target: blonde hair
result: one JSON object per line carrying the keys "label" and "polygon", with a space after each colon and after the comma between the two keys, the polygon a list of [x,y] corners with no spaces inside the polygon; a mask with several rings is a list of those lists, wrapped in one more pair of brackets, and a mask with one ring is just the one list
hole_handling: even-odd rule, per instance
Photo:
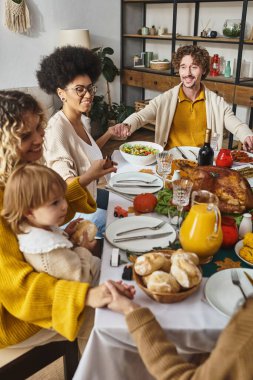
{"label": "blonde hair", "polygon": [[27,221],[25,214],[31,209],[36,209],[48,202],[50,198],[51,193],[57,191],[61,194],[65,195],[67,185],[60,175],[48,167],[34,163],[20,165],[12,174],[11,174],[6,184],[4,194],[2,215],[10,225],[15,234],[22,232],[21,224]]}
{"label": "blonde hair", "polygon": [[20,163],[21,159],[20,154],[18,149],[21,145],[21,135],[28,130],[23,121],[23,117],[25,113],[30,112],[33,114],[39,115],[40,119],[40,123],[44,128],[46,125],[43,110],[36,100],[31,95],[18,91],[13,91],[0,91],[0,186],[3,187],[14,168]]}

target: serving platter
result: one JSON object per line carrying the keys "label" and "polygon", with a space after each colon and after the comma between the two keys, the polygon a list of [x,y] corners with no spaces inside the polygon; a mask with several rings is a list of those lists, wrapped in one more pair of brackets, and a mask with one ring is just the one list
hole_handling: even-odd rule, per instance
{"label": "serving platter", "polygon": [[168,233],[168,236],[166,236],[150,239],[144,239],[132,240],[121,242],[114,242],[114,238],[115,239],[119,238],[118,233],[125,231],[129,229],[147,227],[151,227],[155,226],[161,222],[161,219],[155,217],[143,216],[133,216],[120,219],[115,221],[108,225],[105,232],[105,236],[108,241],[114,246],[119,248],[123,250],[138,252],[146,252],[159,247],[164,248],[168,247],[170,243],[174,242],[176,238],[176,231],[170,224],[166,223],[157,231],[153,231],[149,229],[138,231],[131,232],[124,234],[124,238],[129,237],[142,235],[151,235],[164,233]]}
{"label": "serving platter", "polygon": [[[253,165],[253,154],[249,152],[243,151],[232,151],[233,162],[233,166],[251,165]],[[236,158],[237,155],[238,157],[238,162],[235,158],[234,160],[234,156]],[[239,158],[240,156],[240,160]]]}

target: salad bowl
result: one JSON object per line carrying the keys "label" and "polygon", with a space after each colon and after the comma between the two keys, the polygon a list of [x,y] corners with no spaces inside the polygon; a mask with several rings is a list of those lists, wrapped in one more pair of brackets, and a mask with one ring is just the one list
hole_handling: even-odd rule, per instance
{"label": "salad bowl", "polygon": [[153,142],[141,141],[135,141],[133,142],[129,142],[122,144],[119,148],[120,152],[124,159],[130,163],[130,164],[138,166],[144,166],[153,164],[156,160],[156,153],[162,152],[164,148],[160,145]]}

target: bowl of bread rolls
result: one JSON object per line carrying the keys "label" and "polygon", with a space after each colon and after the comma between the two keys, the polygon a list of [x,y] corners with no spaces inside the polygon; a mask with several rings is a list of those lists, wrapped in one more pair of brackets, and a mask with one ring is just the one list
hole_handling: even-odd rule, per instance
{"label": "bowl of bread rolls", "polygon": [[179,302],[190,296],[192,294],[198,289],[202,279],[202,273],[200,269],[198,256],[194,253],[186,252],[179,248],[177,251],[170,250],[160,251],[154,251],[138,256],[134,264],[133,275],[134,279],[141,290],[145,292],[149,297],[158,302],[163,303],[172,303]]}

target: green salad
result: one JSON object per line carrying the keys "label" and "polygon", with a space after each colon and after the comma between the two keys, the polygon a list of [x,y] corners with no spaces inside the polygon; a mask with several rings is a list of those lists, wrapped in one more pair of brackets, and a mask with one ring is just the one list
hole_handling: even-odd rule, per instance
{"label": "green salad", "polygon": [[153,155],[160,152],[160,151],[149,146],[139,144],[133,145],[127,143],[122,146],[121,150],[126,153],[129,154],[138,156],[142,156]]}

